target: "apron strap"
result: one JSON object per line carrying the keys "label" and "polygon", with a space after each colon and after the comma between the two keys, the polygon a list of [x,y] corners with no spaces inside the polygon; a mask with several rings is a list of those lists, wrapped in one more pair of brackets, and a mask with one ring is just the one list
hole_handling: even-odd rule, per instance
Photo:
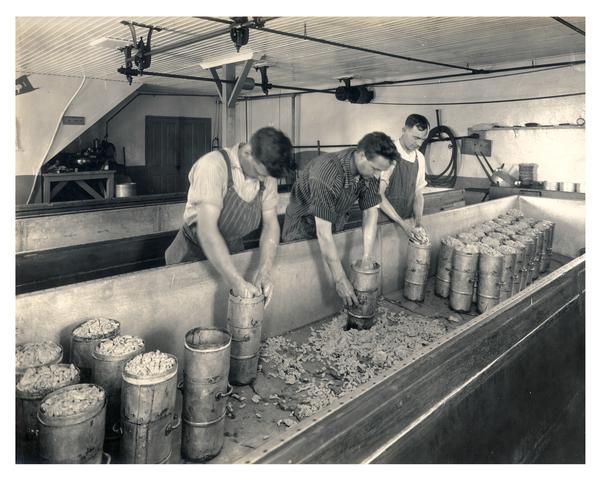
{"label": "apron strap", "polygon": [[234,185],[231,166],[231,160],[229,155],[225,149],[220,149],[219,152],[223,157],[225,161],[227,167],[228,177],[228,188],[232,188]]}
{"label": "apron strap", "polygon": [[[220,149],[219,151],[222,155],[225,161],[227,167],[228,175],[228,185],[227,183],[228,188],[233,188],[234,186],[231,164],[231,160],[229,155],[225,149]],[[259,182],[260,188],[260,192],[264,192],[265,188],[264,182],[260,181]]]}

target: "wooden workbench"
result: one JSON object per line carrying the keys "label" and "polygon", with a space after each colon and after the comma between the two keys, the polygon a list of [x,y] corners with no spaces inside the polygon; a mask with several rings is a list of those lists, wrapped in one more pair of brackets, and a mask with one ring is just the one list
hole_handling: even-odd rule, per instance
{"label": "wooden workbench", "polygon": [[[60,173],[48,173],[42,174],[43,182],[43,203],[50,203],[55,196],[69,183],[74,183],[87,193],[94,199],[108,199],[114,197],[114,180],[115,170],[100,170],[98,171],[88,171]],[[100,192],[93,188],[89,182],[100,180],[99,185]]]}

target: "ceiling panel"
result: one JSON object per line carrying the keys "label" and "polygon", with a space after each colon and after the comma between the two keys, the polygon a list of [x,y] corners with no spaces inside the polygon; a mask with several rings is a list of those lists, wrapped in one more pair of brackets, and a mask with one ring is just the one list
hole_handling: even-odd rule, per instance
{"label": "ceiling panel", "polygon": [[[516,62],[530,63],[539,59],[568,55],[582,55],[585,51],[585,37],[550,17],[280,17],[266,23],[269,28],[409,57],[461,66],[479,67]],[[17,17],[16,22],[16,72],[91,77],[114,81],[127,81],[116,70],[123,65],[123,54],[118,50],[90,46],[90,41],[105,37],[132,42],[130,31],[121,21],[128,20],[163,27],[162,31],[153,33],[152,46],[157,48],[199,35],[224,29],[226,25],[202,19],[186,17]],[[287,37],[263,31],[251,30],[249,44],[241,50],[250,49],[265,54],[265,59],[271,66],[268,72],[270,81],[275,84],[314,88],[331,88],[338,85],[337,76],[352,74],[360,82],[449,72],[446,67],[405,60]],[[217,37],[153,56],[150,71],[210,77],[210,73],[199,66],[201,60],[222,57],[236,53],[228,33]],[[153,77],[133,78],[135,82],[212,94],[215,88],[211,83]],[[585,30],[585,19],[581,17],[565,17],[566,21]],[[137,36],[144,35],[147,30],[137,27]],[[252,76],[258,81],[260,76],[253,71]]]}

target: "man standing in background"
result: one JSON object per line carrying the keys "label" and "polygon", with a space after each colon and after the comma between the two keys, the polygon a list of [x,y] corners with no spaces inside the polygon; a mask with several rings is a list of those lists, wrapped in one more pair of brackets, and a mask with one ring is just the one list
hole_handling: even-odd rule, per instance
{"label": "man standing in background", "polygon": [[379,190],[382,199],[380,208],[389,218],[400,226],[410,239],[416,233],[425,231],[421,226],[424,204],[423,191],[427,184],[425,177],[425,159],[419,149],[428,135],[430,125],[426,117],[418,114],[411,114],[406,119],[400,138],[395,144],[400,155],[399,159],[391,167],[381,174]]}

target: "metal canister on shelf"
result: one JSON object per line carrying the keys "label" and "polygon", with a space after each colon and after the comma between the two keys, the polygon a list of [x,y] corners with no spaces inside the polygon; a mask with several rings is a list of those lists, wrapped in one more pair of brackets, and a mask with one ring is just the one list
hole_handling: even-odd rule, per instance
{"label": "metal canister on shelf", "polygon": [[226,407],[226,397],[232,394],[233,390],[228,383],[230,360],[230,353],[232,337],[227,331],[214,328],[202,328],[198,327],[187,331],[185,338],[185,365],[183,385],[182,432],[182,455],[189,460],[198,461],[206,461],[217,456],[223,447]]}
{"label": "metal canister on shelf", "polygon": [[372,327],[376,313],[380,279],[380,265],[374,261],[371,265],[363,266],[360,260],[351,265],[351,281],[355,290],[356,295],[359,301],[359,305],[351,307],[348,311],[348,327],[355,329],[368,329]]}
{"label": "metal canister on shelf", "polygon": [[503,262],[502,273],[500,279],[500,287],[499,302],[501,302],[508,298],[512,295],[514,272],[516,267],[517,257],[517,250],[510,246],[506,245],[502,245],[497,249],[503,256]]}
{"label": "metal canister on shelf", "polygon": [[419,243],[410,238],[408,243],[407,262],[405,274],[403,294],[408,299],[414,301],[423,301],[425,296],[425,290],[429,271],[431,252],[431,243]]}
{"label": "metal canister on shelf", "polygon": [[511,291],[511,295],[518,293],[521,289],[521,281],[523,274],[523,269],[526,264],[526,252],[527,248],[524,244],[518,241],[514,240],[509,240],[505,242],[505,245],[512,247],[516,251],[514,268],[513,271],[513,283]]}
{"label": "metal canister on shelf", "polygon": [[229,374],[229,381],[234,385],[246,385],[250,383],[256,378],[264,312],[264,296],[260,295],[252,298],[241,298],[234,295],[230,292],[228,305],[227,320],[228,327],[231,334],[231,356]]}

